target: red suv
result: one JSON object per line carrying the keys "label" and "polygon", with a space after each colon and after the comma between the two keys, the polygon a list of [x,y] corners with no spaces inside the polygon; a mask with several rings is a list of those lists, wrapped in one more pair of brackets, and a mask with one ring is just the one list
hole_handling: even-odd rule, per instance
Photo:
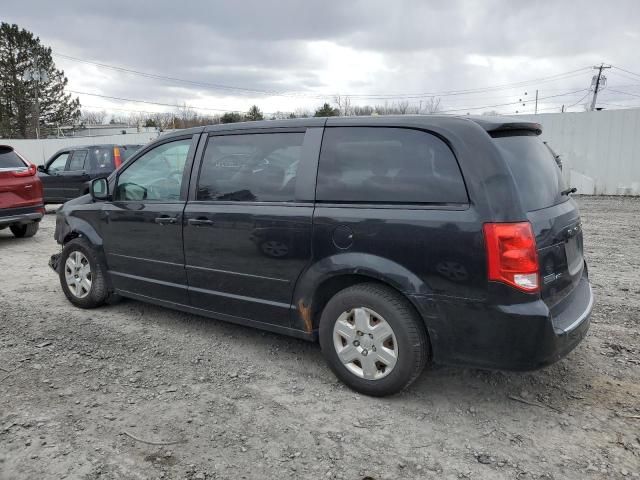
{"label": "red suv", "polygon": [[0,230],[9,227],[12,233],[17,237],[31,237],[37,232],[40,221],[44,214],[42,183],[37,175],[37,170],[36,166],[21,156],[10,146],[0,145]]}

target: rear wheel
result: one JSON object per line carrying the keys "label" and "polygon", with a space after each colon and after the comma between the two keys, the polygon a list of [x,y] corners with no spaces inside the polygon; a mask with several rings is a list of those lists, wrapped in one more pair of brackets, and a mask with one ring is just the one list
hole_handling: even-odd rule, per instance
{"label": "rear wheel", "polygon": [[58,263],[58,272],[62,288],[69,301],[80,308],[94,308],[115,301],[115,295],[109,290],[106,275],[106,269],[94,248],[85,238],[76,238],[67,243],[64,247]]}
{"label": "rear wheel", "polygon": [[331,369],[343,382],[356,391],[373,396],[383,396],[396,393],[404,389],[416,379],[426,365],[429,355],[429,345],[425,329],[421,319],[406,298],[390,288],[376,284],[359,284],[338,292],[327,304],[321,316],[319,335],[322,351]]}
{"label": "rear wheel", "polygon": [[20,238],[26,237],[30,237],[34,236],[37,232],[39,228],[39,222],[32,222],[27,224],[21,225],[11,225],[10,229],[14,236]]}

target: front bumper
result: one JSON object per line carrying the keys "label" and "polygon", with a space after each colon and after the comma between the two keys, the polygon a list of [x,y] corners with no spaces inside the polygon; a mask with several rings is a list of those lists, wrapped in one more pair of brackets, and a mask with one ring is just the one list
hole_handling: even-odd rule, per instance
{"label": "front bumper", "polygon": [[5,209],[0,209],[0,226],[4,226],[16,224],[19,225],[40,221],[44,215],[44,207],[41,205],[37,206]]}
{"label": "front bumper", "polygon": [[481,302],[445,300],[437,302],[440,314],[427,320],[434,360],[438,363],[503,370],[525,371],[538,369],[556,362],[574,349],[582,340],[588,332],[594,299],[586,271],[572,292],[561,303],[550,310],[542,300],[536,300],[528,303],[512,305],[488,305]]}

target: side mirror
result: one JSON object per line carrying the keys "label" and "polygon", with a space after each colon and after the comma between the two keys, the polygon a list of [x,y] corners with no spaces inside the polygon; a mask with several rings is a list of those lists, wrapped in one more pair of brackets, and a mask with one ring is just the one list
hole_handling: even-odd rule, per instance
{"label": "side mirror", "polygon": [[43,173],[47,173],[47,170],[45,166],[43,165],[38,165],[37,168],[38,171]]}
{"label": "side mirror", "polygon": [[98,201],[103,201],[108,200],[109,196],[109,187],[108,182],[106,178],[99,178],[92,181],[90,187],[90,193],[93,200]]}

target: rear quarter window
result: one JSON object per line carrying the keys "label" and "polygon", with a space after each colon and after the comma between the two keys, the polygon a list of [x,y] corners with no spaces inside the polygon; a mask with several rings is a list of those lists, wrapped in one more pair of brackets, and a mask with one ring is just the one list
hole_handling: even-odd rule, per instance
{"label": "rear quarter window", "polygon": [[22,168],[26,167],[25,163],[22,160],[15,152],[12,147],[0,146],[0,168]]}
{"label": "rear quarter window", "polygon": [[318,201],[354,203],[421,204],[467,203],[468,199],[463,179],[455,157],[446,143],[438,137],[424,131],[402,128],[378,127],[329,127],[324,132],[318,175],[316,197]]}
{"label": "rear quarter window", "polygon": [[494,141],[507,163],[515,182],[519,195],[524,207],[528,212],[553,206],[568,200],[568,196],[560,194],[566,187],[562,177],[561,171],[554,157],[549,149],[536,134],[515,134],[495,135]]}

